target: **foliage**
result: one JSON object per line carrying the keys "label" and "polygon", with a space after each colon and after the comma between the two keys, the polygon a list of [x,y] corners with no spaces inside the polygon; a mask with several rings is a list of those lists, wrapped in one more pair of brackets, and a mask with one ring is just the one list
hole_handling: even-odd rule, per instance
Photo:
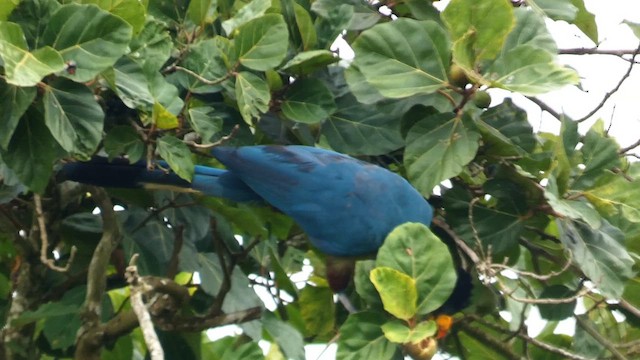
{"label": "foliage", "polygon": [[[396,359],[405,354],[428,359],[435,350],[436,321],[454,288],[457,268],[463,267],[473,277],[474,292],[464,311],[455,314],[452,332],[437,341],[438,351],[466,359],[539,358],[635,358],[639,347],[623,346],[640,337],[637,265],[640,253],[640,167],[629,160],[599,120],[586,132],[579,131],[577,122],[559,114],[560,133],[534,132],[524,111],[508,98],[494,103],[485,91],[497,89],[531,97],[580,82],[577,72],[557,61],[558,48],[544,24],[548,21],[569,21],[596,43],[597,25],[581,0],[452,0],[442,13],[428,1],[243,0],[117,1],[75,0],[10,0],[0,7],[0,300],[3,317],[2,350],[8,358],[143,359],[148,351],[131,307],[129,286],[124,280],[125,265],[138,253],[136,266],[152,291],[146,298],[167,359],[262,359],[258,340],[272,343],[266,358],[304,359],[304,344],[327,343],[338,335],[338,359]],[[159,163],[190,181],[195,164],[218,165],[207,156],[206,147],[221,144],[301,144],[331,148],[389,168],[405,176],[434,206],[437,216],[431,229],[410,223],[393,230],[375,258],[358,261],[353,285],[345,293],[361,312],[349,314],[335,302],[325,279],[323,256],[310,247],[291,220],[272,209],[158,190],[102,190],[56,181],[55,170],[65,161],[86,160],[97,154]],[[524,320],[535,305],[548,322],[542,334],[530,338]],[[228,324],[239,324],[243,334],[211,342],[205,330]],[[341,59],[331,43],[340,35],[356,53],[354,59]],[[576,319],[574,338],[553,334],[560,320]],[[308,266],[314,270],[303,286],[288,278]],[[587,312],[576,316],[576,303],[582,303]],[[499,315],[509,313],[510,325]],[[637,34],[639,25],[627,23]]]}

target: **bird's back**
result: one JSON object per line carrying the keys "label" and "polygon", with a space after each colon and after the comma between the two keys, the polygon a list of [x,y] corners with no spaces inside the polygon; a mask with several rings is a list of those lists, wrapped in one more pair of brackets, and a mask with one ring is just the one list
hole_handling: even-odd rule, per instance
{"label": "bird's back", "polygon": [[393,228],[405,222],[417,222],[429,224],[432,216],[431,208],[421,195],[403,178],[383,168],[328,150],[303,146],[252,146],[236,148],[217,147],[212,153],[231,171],[268,202],[293,218],[307,233],[315,246],[325,253],[334,256],[357,256],[373,253],[380,247],[386,236]]}

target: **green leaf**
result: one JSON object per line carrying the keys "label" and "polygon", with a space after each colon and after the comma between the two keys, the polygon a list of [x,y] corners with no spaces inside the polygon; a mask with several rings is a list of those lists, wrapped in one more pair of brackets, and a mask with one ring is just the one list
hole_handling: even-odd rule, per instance
{"label": "green leaf", "polygon": [[29,52],[26,40],[21,28],[18,24],[6,22],[0,22],[0,57],[4,63],[5,77],[6,82],[13,85],[27,87],[36,85],[47,75],[63,70],[65,66],[64,62],[60,54],[54,49],[47,46],[39,49],[33,52]]}
{"label": "green leaf", "polygon": [[219,340],[213,341],[206,340],[206,336],[203,339],[201,358],[203,359],[228,360],[236,360],[240,359],[245,360],[264,360],[265,358],[257,342],[247,342],[246,339],[240,336],[236,337],[227,336]]}
{"label": "green leaf", "polygon": [[397,318],[407,320],[416,315],[417,297],[417,290],[415,280],[411,277],[395,269],[387,267],[376,267],[370,273],[370,279],[379,293],[383,303],[385,310]]}
{"label": "green leaf", "polygon": [[428,314],[442,305],[447,299],[453,290],[457,275],[447,246],[424,225],[416,223],[407,223],[397,227],[388,235],[378,253],[376,260],[376,267],[389,267],[408,275],[414,280],[417,291],[417,314]]}
{"label": "green leaf", "polygon": [[146,112],[151,112],[155,101],[153,96],[149,88],[149,83],[141,65],[134,61],[128,57],[123,57],[117,61],[112,70],[104,74],[105,78],[109,83],[111,88],[118,96],[121,101],[129,108],[142,110]]}
{"label": "green leaf", "polygon": [[146,13],[146,7],[144,3],[138,0],[81,0],[77,3],[86,4],[94,4],[104,10],[125,20],[132,28],[134,34],[137,34],[143,27],[145,23]]}
{"label": "green leaf", "polygon": [[[577,302],[576,298],[572,301],[567,303],[539,304],[538,307],[540,314],[543,319],[555,321],[560,321],[573,316]],[[575,295],[576,292],[563,285],[554,285],[544,288],[542,292],[538,297],[540,299],[568,299]]]}
{"label": "green leaf", "polygon": [[533,0],[527,3],[534,9],[555,20],[563,20],[571,23],[576,17],[578,10],[578,8],[572,4],[572,0]]}
{"label": "green leaf", "polygon": [[469,162],[474,158],[479,145],[480,134],[471,129],[467,128],[462,120],[454,115],[446,113],[430,116],[420,121],[410,129],[406,139],[407,143],[404,155],[404,161],[409,179],[416,188],[423,194],[431,194],[433,188],[442,181],[458,175]]}
{"label": "green leaf", "polygon": [[271,0],[251,0],[245,5],[231,18],[222,22],[222,27],[227,35],[231,35],[235,29],[243,25],[248,22],[264,15],[266,11],[271,7]]}
{"label": "green leaf", "polygon": [[395,358],[397,351],[397,346],[386,339],[381,327],[386,321],[379,313],[369,312],[358,312],[360,313],[350,314],[340,329],[340,336],[338,340],[338,344],[337,359],[342,360],[372,359],[381,360],[391,359]]}
{"label": "green leaf", "polygon": [[370,273],[375,267],[375,260],[363,260],[356,262],[354,277],[354,285],[358,294],[367,304],[369,308],[376,307],[381,307],[382,303],[378,292],[373,284],[370,280]]}
{"label": "green leaf", "polygon": [[472,65],[478,60],[494,58],[498,54],[507,35],[513,27],[514,23],[513,6],[509,2],[502,0],[487,0],[483,1],[465,0],[452,0],[442,13],[443,20],[447,25],[454,41],[461,39],[472,39],[470,46],[474,60]]}
{"label": "green leaf", "polygon": [[[299,31],[301,37],[302,47],[304,50],[313,49],[317,47],[317,35],[313,20],[309,12],[302,6],[296,2],[288,0],[294,4],[294,10],[295,22],[297,26],[297,31]],[[294,33],[290,26],[289,33]],[[290,22],[287,18],[288,24]]]}
{"label": "green leaf", "polygon": [[433,337],[438,330],[436,322],[432,320],[429,320],[418,323],[415,327],[411,328],[407,327],[406,323],[397,320],[393,320],[381,325],[386,338],[395,343],[417,343],[429,337]]}
{"label": "green leaf", "polygon": [[42,193],[49,181],[52,171],[54,161],[61,155],[62,151],[46,126],[43,119],[43,114],[38,110],[31,108],[25,115],[22,121],[20,121],[7,148],[6,152],[2,152],[2,158],[6,165],[11,169],[24,185],[34,192]]}
{"label": "green leaf", "polygon": [[189,147],[179,139],[171,135],[166,135],[158,139],[157,145],[157,149],[160,155],[169,165],[176,174],[187,181],[191,181],[194,173],[194,165]]}
{"label": "green leaf", "polygon": [[322,134],[333,149],[339,152],[355,155],[375,155],[384,154],[402,147],[405,144],[400,132],[400,122],[398,118],[378,110],[374,107],[359,103],[350,93],[336,99],[337,109],[322,126]]}
{"label": "green leaf", "polygon": [[237,59],[241,64],[253,70],[264,71],[277,67],[284,59],[287,53],[288,41],[288,33],[286,25],[281,15],[275,14],[268,14],[250,21],[238,28],[238,33],[233,42],[233,58]]}
{"label": "green leaf", "polygon": [[300,79],[294,82],[284,95],[284,99],[281,105],[282,112],[288,118],[294,121],[312,124],[326,119],[337,110],[333,95],[324,83],[318,79],[310,78],[307,79]]}
{"label": "green leaf", "polygon": [[340,60],[334,53],[328,50],[312,50],[310,51],[301,52],[296,55],[279,69],[284,72],[295,75],[305,75],[310,74],[319,69],[327,66]]}
{"label": "green leaf", "polygon": [[45,122],[51,133],[64,150],[77,154],[86,159],[93,154],[102,137],[104,114],[102,109],[96,100],[91,90],[84,85],[60,78],[50,83],[46,88],[43,99],[44,107],[44,116]]}
{"label": "green leaf", "polygon": [[6,21],[9,16],[15,8],[22,1],[20,0],[11,0],[4,2],[2,7],[0,7],[0,21]]}
{"label": "green leaf", "polygon": [[7,83],[2,79],[0,79],[0,109],[5,109],[0,114],[0,148],[6,149],[17,126],[21,118],[36,97],[36,87],[21,87],[12,85]]}
{"label": "green leaf", "polygon": [[578,10],[575,18],[572,23],[577,26],[580,30],[592,40],[594,44],[598,44],[598,29],[597,24],[595,20],[595,15],[587,11],[583,0],[571,0],[571,2]]}
{"label": "green leaf", "polygon": [[599,177],[605,174],[605,171],[620,166],[620,160],[618,152],[619,148],[615,140],[607,136],[602,120],[599,120],[592,126],[583,139],[583,146],[580,150],[583,156],[583,163],[584,167],[575,180],[572,186],[575,189],[580,189],[592,187]]}
{"label": "green leaf", "polygon": [[392,342],[401,344],[409,341],[411,330],[406,324],[406,322],[395,320],[391,320],[381,326],[382,331],[387,339]]}
{"label": "green leaf", "polygon": [[326,287],[316,287],[307,285],[301,291],[299,301],[301,315],[304,321],[305,329],[305,336],[311,336],[327,334],[334,330],[335,322],[335,304],[333,300],[333,294],[330,288]]}
{"label": "green leaf", "polygon": [[[482,205],[476,200],[470,210],[472,198],[470,193],[460,186],[455,186],[446,192],[444,196],[447,222],[467,244],[476,247],[479,238],[485,250],[491,245],[493,255],[512,255],[512,252],[517,252],[519,239],[524,230],[524,214],[520,214],[508,201],[505,205],[501,200],[497,206],[490,207]],[[512,202],[523,203],[516,198]],[[468,219],[471,212],[473,223]]]}
{"label": "green leaf", "polygon": [[492,155],[503,156],[521,156],[533,151],[538,142],[524,110],[516,106],[511,99],[507,98],[499,105],[491,108],[484,112],[476,123],[478,129],[482,135],[484,152]]}
{"label": "green leaf", "polygon": [[140,160],[144,156],[145,145],[136,131],[132,126],[121,125],[113,128],[108,132],[104,140],[104,149],[111,159],[124,155],[126,155],[130,162],[134,163]]}
{"label": "green leaf", "polygon": [[599,228],[594,228],[581,221],[558,219],[556,221],[560,234],[560,239],[567,249],[571,251],[573,260],[576,264],[591,280],[604,296],[614,299],[619,299],[623,293],[625,282],[634,275],[633,267],[634,261],[624,247],[624,237],[620,230],[612,226],[604,220]]}
{"label": "green leaf", "polygon": [[211,24],[216,20],[217,16],[217,0],[194,0],[189,2],[187,12],[187,16],[190,21],[194,24],[201,27],[205,27],[206,25]]}
{"label": "green leaf", "polygon": [[544,191],[545,197],[553,209],[558,213],[572,219],[584,221],[594,228],[599,228],[601,225],[601,217],[591,204],[586,201],[569,199],[565,199],[560,196],[555,178],[551,175],[547,186]]}
{"label": "green leaf", "polygon": [[207,106],[192,107],[188,111],[189,116],[188,119],[192,127],[202,139],[203,143],[210,143],[215,135],[222,131],[223,123],[223,119],[219,116],[217,116],[214,108]]}
{"label": "green leaf", "polygon": [[577,74],[574,70],[562,66],[554,62],[554,55],[544,50],[527,45],[522,45],[510,51],[497,59],[488,70],[488,73],[494,74],[490,77],[492,86],[497,87],[527,95],[535,95],[545,93],[558,88],[568,85],[576,84],[580,81]]}
{"label": "green leaf", "polygon": [[[316,20],[317,46],[318,48],[327,49],[331,46],[339,35],[347,28],[348,28],[354,15],[354,7],[347,4],[339,3],[337,4],[331,4],[330,9],[323,15]],[[314,1],[311,8],[314,12],[317,4],[326,3],[326,1]]]}
{"label": "green leaf", "polygon": [[549,32],[546,26],[544,18],[534,12],[523,9],[515,9],[514,12],[516,21],[515,26],[508,35],[501,50],[500,56],[504,56],[509,52],[521,46],[527,45],[537,49],[542,49],[552,54],[557,53],[557,46],[553,37]]}
{"label": "green leaf", "polygon": [[265,330],[275,341],[288,359],[301,360],[305,359],[304,344],[303,338],[299,332],[289,324],[278,319],[271,313],[266,312],[263,316],[263,325]]}
{"label": "green leaf", "polygon": [[120,17],[109,13],[94,5],[67,4],[60,7],[53,15],[47,25],[43,38],[44,43],[59,51],[65,62],[74,62],[77,67],[75,73],[67,73],[61,74],[75,81],[82,82],[91,80],[101,72],[111,66],[123,55],[128,51],[128,46],[132,36],[132,27]]}
{"label": "green leaf", "polygon": [[152,123],[155,124],[158,129],[163,130],[175,129],[179,126],[179,122],[176,115],[173,114],[161,104],[159,102],[155,102],[153,106],[152,113]]}
{"label": "green leaf", "polygon": [[127,56],[141,65],[148,73],[161,70],[160,69],[169,58],[173,49],[173,43],[165,24],[153,18],[149,17],[138,35],[133,38],[129,46],[131,51]]}
{"label": "green leaf", "polygon": [[624,20],[623,23],[627,25],[632,31],[637,38],[640,39],[640,24],[628,20]]}
{"label": "green leaf", "polygon": [[635,162],[631,167],[628,175],[633,181],[629,181],[625,176],[609,173],[604,177],[600,178],[596,184],[591,188],[583,192],[583,195],[602,213],[609,217],[623,217],[634,223],[640,223],[640,167]]}
{"label": "green leaf", "polygon": [[188,81],[182,84],[184,87],[197,94],[218,92],[221,88],[221,83],[229,76],[226,61],[227,57],[224,52],[222,40],[215,38],[202,41],[191,47],[189,52],[181,64],[184,67],[196,73],[201,77],[217,84],[214,85],[203,83],[196,78],[190,75],[186,75]]}
{"label": "green leaf", "polygon": [[236,75],[235,90],[238,106],[238,110],[247,124],[253,125],[253,119],[260,118],[260,115],[268,111],[271,95],[266,81],[250,72],[241,72]]}
{"label": "green leaf", "polygon": [[352,45],[355,55],[353,65],[357,67],[367,81],[384,96],[390,98],[402,98],[417,94],[433,93],[446,85],[450,58],[450,44],[445,32],[437,23],[429,21],[418,21],[410,19],[399,19],[395,21],[377,25],[361,34]]}

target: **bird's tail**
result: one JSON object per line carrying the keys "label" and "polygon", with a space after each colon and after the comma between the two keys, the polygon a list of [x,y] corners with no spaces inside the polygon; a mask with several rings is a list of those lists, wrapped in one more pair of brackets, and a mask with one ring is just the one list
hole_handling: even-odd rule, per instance
{"label": "bird's tail", "polygon": [[232,173],[226,170],[196,165],[192,182],[188,182],[172,172],[161,169],[147,169],[146,163],[140,162],[129,164],[125,159],[117,159],[110,161],[101,157],[95,157],[87,162],[77,162],[64,164],[57,174],[58,181],[69,180],[104,187],[127,188],[165,188],[176,191],[199,192],[209,196],[220,197],[240,202],[253,201],[261,201],[260,197],[239,178]]}

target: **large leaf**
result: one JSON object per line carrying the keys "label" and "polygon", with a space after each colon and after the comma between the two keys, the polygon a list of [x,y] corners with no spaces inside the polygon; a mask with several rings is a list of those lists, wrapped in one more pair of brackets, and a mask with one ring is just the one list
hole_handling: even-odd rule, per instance
{"label": "large leaf", "polygon": [[337,359],[344,360],[370,359],[385,360],[394,358],[397,350],[395,345],[385,338],[381,326],[387,321],[377,313],[369,312],[358,312],[360,313],[350,314],[340,329],[340,336],[338,340],[338,346]]}
{"label": "large leaf", "polygon": [[482,114],[480,119],[476,123],[483,136],[484,147],[484,151],[492,155],[507,156],[514,156],[523,155],[533,151],[537,143],[533,130],[527,118],[526,112],[522,109],[516,106],[511,99],[507,98],[499,105],[489,109]]}
{"label": "large leaf", "polygon": [[235,29],[242,25],[263,15],[271,6],[271,0],[251,0],[236,13],[233,17],[222,22],[222,28],[224,29],[225,33],[231,35]]}
{"label": "large leaf", "polygon": [[160,155],[169,165],[176,174],[187,181],[191,181],[194,173],[194,164],[191,157],[191,153],[187,145],[176,137],[170,135],[166,135],[158,139],[157,148]]}
{"label": "large leaf", "polygon": [[45,124],[43,118],[43,114],[37,110],[31,108],[26,114],[22,121],[20,121],[7,148],[7,151],[3,153],[2,159],[6,164],[25,185],[32,191],[41,193],[45,188],[49,181],[52,171],[53,162],[61,155],[62,151],[54,138]]}
{"label": "large leaf", "polygon": [[363,32],[352,45],[355,55],[353,65],[357,67],[367,81],[384,96],[390,98],[402,98],[417,94],[434,92],[443,87],[447,81],[447,73],[450,61],[450,44],[445,32],[437,23],[429,21],[419,21],[408,19],[399,20],[377,25],[370,29]]}
{"label": "large leaf", "polygon": [[383,245],[379,250],[376,260],[376,267],[388,267],[404,273],[414,280],[417,292],[417,314],[428,314],[442,305],[447,299],[453,290],[456,280],[456,272],[453,265],[453,261],[447,246],[428,229],[425,225],[416,223],[406,223],[394,229],[387,237]]}
{"label": "large leaf", "polygon": [[620,165],[620,160],[618,152],[619,148],[615,140],[607,136],[603,121],[597,121],[586,134],[583,140],[583,146],[580,150],[583,156],[583,163],[584,167],[571,187],[576,189],[587,188],[593,186],[599,177],[605,174],[605,170],[612,169]]}
{"label": "large leaf", "polygon": [[439,114],[425,118],[412,127],[407,136],[407,146],[405,150],[404,161],[407,168],[409,179],[416,188],[424,194],[430,194],[435,186],[442,181],[457,175],[462,171],[463,167],[474,158],[479,145],[480,134],[471,129],[467,128],[462,119],[451,114]]}
{"label": "large leaf", "polygon": [[171,38],[165,24],[155,19],[150,17],[144,25],[143,29],[132,40],[129,46],[131,51],[127,56],[142,65],[145,70],[149,72],[161,70],[160,69],[171,55],[172,47],[172,43]]}
{"label": "large leaf", "polygon": [[144,3],[138,0],[80,0],[79,3],[88,4],[94,4],[114,15],[118,16],[127,22],[132,27],[133,33],[138,33],[143,27],[145,23],[146,13],[146,7]]}
{"label": "large leaf", "polygon": [[316,287],[307,285],[300,291],[300,299],[301,315],[304,321],[305,329],[305,336],[311,336],[328,334],[334,329],[335,323],[335,304],[333,300],[333,294],[330,288],[326,287]]}
{"label": "large leaf", "polygon": [[303,75],[312,73],[316,70],[323,68],[330,64],[337,62],[339,59],[333,52],[326,50],[313,50],[299,53],[280,68],[281,71],[296,75]]}
{"label": "large leaf", "polygon": [[512,28],[514,23],[513,6],[508,1],[500,0],[487,0],[483,1],[467,0],[452,0],[442,14],[442,18],[449,28],[454,41],[463,40],[472,40],[467,43],[473,56],[472,66],[477,60],[494,58],[498,53],[506,36]]}
{"label": "large leaf", "polygon": [[350,93],[349,94],[336,99],[337,109],[322,126],[322,134],[335,151],[357,155],[375,155],[384,154],[402,147],[404,143],[400,131],[400,120],[373,107],[358,102]]}
{"label": "large leaf", "polygon": [[6,149],[16,128],[21,117],[27,110],[36,96],[36,87],[21,87],[12,85],[7,83],[2,79],[0,79],[0,109],[6,109],[0,113],[0,148]]}
{"label": "large leaf", "polygon": [[223,120],[220,116],[217,115],[214,108],[206,106],[192,107],[188,111],[189,116],[188,119],[192,127],[202,139],[204,143],[211,142],[214,136],[222,130]]}
{"label": "large leaf", "polygon": [[634,262],[624,246],[624,237],[621,231],[603,220],[600,228],[594,228],[581,221],[562,219],[556,220],[560,233],[561,242],[572,252],[572,257],[577,266],[584,272],[604,295],[613,299],[619,299],[623,292],[625,283],[634,275],[633,267]]}
{"label": "large leaf", "polygon": [[516,21],[515,26],[512,31],[508,34],[500,53],[502,57],[508,52],[520,46],[527,45],[539,49],[543,49],[553,54],[557,53],[557,46],[553,37],[549,32],[546,26],[544,18],[534,12],[523,9],[516,9],[514,12]]}
{"label": "large leaf", "polygon": [[47,85],[43,98],[45,123],[62,148],[67,151],[75,153],[85,158],[89,158],[94,152],[102,137],[104,113],[90,89],[84,85],[61,78]]}
{"label": "large leaf", "polygon": [[416,315],[417,299],[417,290],[415,280],[402,272],[392,268],[383,266],[374,268],[370,273],[370,279],[379,293],[383,303],[385,310],[397,318],[405,320],[409,320]]}
{"label": "large leaf", "polygon": [[545,15],[555,20],[563,20],[568,22],[572,22],[576,17],[578,10],[578,8],[572,4],[572,0],[531,0],[528,4],[534,9],[539,11]]}
{"label": "large leaf", "polygon": [[261,114],[269,110],[269,104],[271,97],[266,81],[250,72],[241,72],[236,75],[235,92],[238,104],[238,109],[243,118],[249,125],[253,125],[253,119],[259,118]]}
{"label": "large leaf", "polygon": [[4,67],[6,78],[6,82],[13,85],[26,87],[36,85],[47,75],[63,70],[65,66],[64,62],[60,54],[54,49],[47,46],[39,49],[33,52],[29,51],[25,37],[22,30],[18,24],[6,22],[0,22],[0,57],[4,63]]}
{"label": "large leaf", "polygon": [[227,78],[228,74],[226,63],[226,56],[223,48],[224,44],[222,39],[217,38],[202,41],[191,47],[189,52],[180,65],[196,73],[202,78],[206,79],[215,84],[207,83],[203,83],[197,78],[190,75],[186,76],[186,80],[182,81],[181,85],[195,93],[210,93],[220,91],[222,82]]}
{"label": "large leaf", "polygon": [[535,95],[548,92],[567,85],[576,84],[580,81],[577,74],[574,70],[562,66],[554,62],[554,56],[545,50],[540,49],[527,45],[522,45],[510,51],[496,60],[488,70],[492,86],[498,87],[526,95]]}
{"label": "large leaf", "polygon": [[[524,217],[507,201],[505,205],[501,202],[492,207],[482,205],[476,201],[470,210],[472,198],[470,193],[461,187],[455,186],[445,193],[445,205],[447,222],[465,242],[474,247],[480,242],[485,250],[490,246],[494,255],[503,255],[517,250],[518,242],[524,230]],[[514,199],[513,202],[522,204],[523,200]],[[469,214],[471,214],[473,222],[470,222]]]}
{"label": "large leaf", "polygon": [[586,8],[583,0],[571,0],[571,2],[578,10],[575,18],[572,23],[577,26],[580,30],[592,40],[594,44],[598,44],[598,28],[595,19],[595,15],[589,12]]}
{"label": "large leaf", "polygon": [[257,342],[246,342],[246,339],[240,336],[236,337],[228,336],[212,342],[205,340],[202,345],[202,359],[229,360],[236,360],[240,359],[245,360],[264,360],[264,356]]}
{"label": "large leaf", "polygon": [[559,193],[557,183],[554,177],[551,175],[547,186],[544,191],[544,195],[550,205],[557,213],[569,218],[576,220],[580,220],[588,224],[594,228],[599,228],[601,224],[601,217],[591,204],[586,201],[578,199],[564,199]]}
{"label": "large leaf", "polygon": [[132,27],[120,17],[111,14],[94,5],[66,4],[59,8],[51,18],[45,30],[43,42],[59,51],[66,63],[76,63],[76,71],[62,74],[66,77],[79,82],[89,81],[101,72],[115,63],[117,59],[127,52],[129,42],[132,36]]}
{"label": "large leaf", "polygon": [[310,123],[316,123],[326,119],[336,110],[336,105],[332,94],[323,82],[316,79],[311,78],[297,80],[287,91],[284,96],[284,100],[281,105],[281,109],[286,117],[297,122]]}
{"label": "large leaf", "polygon": [[273,338],[285,355],[287,359],[300,360],[305,359],[304,344],[301,334],[291,325],[278,319],[271,313],[265,313],[263,317],[263,325],[266,332]]}
{"label": "large leaf", "polygon": [[234,58],[238,60],[242,65],[254,70],[263,71],[274,68],[280,64],[284,59],[286,55],[288,44],[288,34],[287,27],[281,15],[273,14],[268,14],[250,21],[238,28],[238,34],[234,39]]}
{"label": "large leaf", "polygon": [[145,146],[139,134],[131,126],[121,125],[111,129],[104,139],[104,149],[111,159],[118,157],[125,154],[130,162],[134,163],[140,160],[144,154]]}

